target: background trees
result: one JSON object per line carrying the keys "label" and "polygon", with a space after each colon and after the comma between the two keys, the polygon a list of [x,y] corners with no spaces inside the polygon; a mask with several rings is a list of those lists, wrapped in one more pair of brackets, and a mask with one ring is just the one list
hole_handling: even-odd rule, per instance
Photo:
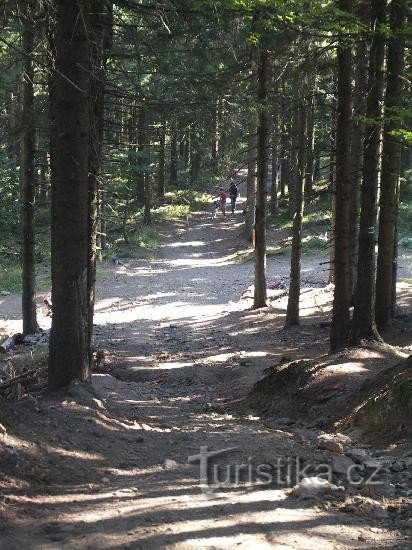
{"label": "background trees", "polygon": [[[0,65],[2,76],[0,92],[2,140],[1,145],[0,223],[5,230],[1,246],[10,281],[16,279],[16,234],[21,229],[24,333],[35,331],[34,269],[49,262],[49,206],[51,214],[51,255],[54,316],[51,340],[51,385],[56,387],[76,377],[88,380],[91,349],[96,255],[109,257],[114,247],[142,243],[151,236],[150,225],[165,205],[184,194],[189,201],[235,173],[247,196],[245,208],[245,237],[256,245],[255,308],[266,303],[265,258],[265,229],[285,219],[293,222],[290,292],[286,325],[299,324],[300,258],[304,226],[303,200],[314,210],[318,204],[334,205],[329,245],[334,249],[330,266],[335,286],[331,334],[331,349],[346,346],[351,332],[353,341],[378,337],[375,325],[375,276],[377,285],[376,318],[380,327],[386,325],[394,315],[394,268],[396,264],[398,203],[410,184],[410,113],[405,102],[410,56],[403,65],[404,42],[408,33],[405,0],[303,2],[217,1],[213,3],[198,1],[156,3],[100,0],[72,2],[23,0],[9,3],[1,14]],[[377,274],[375,268],[376,223],[380,199]],[[20,174],[21,212],[18,205]],[[383,152],[379,148],[383,126]],[[385,99],[384,119],[380,109]]]}

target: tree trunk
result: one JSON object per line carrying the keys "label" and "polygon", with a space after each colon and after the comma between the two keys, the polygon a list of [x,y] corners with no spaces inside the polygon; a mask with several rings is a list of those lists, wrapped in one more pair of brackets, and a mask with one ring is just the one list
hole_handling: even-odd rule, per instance
{"label": "tree trunk", "polygon": [[213,111],[212,118],[212,128],[211,151],[211,174],[216,177],[218,173],[218,154],[219,132],[218,123],[219,115],[218,117],[219,104],[219,100],[217,100]]}
{"label": "tree trunk", "polygon": [[257,171],[256,194],[255,217],[255,273],[254,296],[254,309],[258,308],[265,307],[267,298],[266,281],[266,209],[267,197],[266,180],[268,148],[269,118],[267,103],[267,93],[268,71],[269,67],[268,54],[264,46],[260,47],[258,66],[257,98],[259,109],[257,136]]}
{"label": "tree trunk", "polygon": [[406,0],[392,0],[390,15],[390,22],[391,34],[389,41],[387,55],[387,83],[385,101],[385,120],[383,132],[383,140],[380,205],[376,290],[376,321],[379,328],[383,328],[391,321],[393,309],[392,298],[392,286],[395,232],[397,221],[397,193],[400,165],[400,143],[392,134],[399,124],[396,118],[397,110],[401,107],[402,99],[402,77],[404,62],[404,41],[401,34],[406,16]]}
{"label": "tree trunk", "polygon": [[270,213],[271,217],[275,217],[278,212],[278,190],[279,176],[278,172],[279,158],[279,117],[277,113],[273,115],[272,132],[272,142],[271,146],[272,152],[272,175],[271,188],[270,209]]}
{"label": "tree trunk", "polygon": [[171,123],[170,149],[170,185],[174,188],[177,184],[178,179],[177,162],[177,128],[175,119],[173,119]]}
{"label": "tree trunk", "polygon": [[[362,179],[363,151],[365,126],[361,118],[365,116],[368,73],[367,60],[368,48],[365,39],[361,39],[356,45],[355,60],[355,84],[353,98],[353,125],[351,149],[352,167],[352,188],[350,198],[349,248],[350,252],[349,285],[352,301],[356,285],[359,238],[360,194]],[[367,25],[369,18],[369,9],[367,0],[360,0],[358,7],[358,16],[361,22]]]}
{"label": "tree trunk", "polygon": [[88,338],[88,305],[87,284],[88,262],[88,191],[90,115],[88,98],[91,70],[90,66],[88,17],[85,2],[67,2],[63,0],[56,0],[57,12],[56,16],[55,59],[56,70],[53,74],[52,95],[52,115],[55,125],[52,150],[53,160],[51,228],[52,234],[51,258],[52,272],[52,294],[53,312],[49,351],[49,386],[52,390],[65,386],[75,379],[90,381]]}
{"label": "tree trunk", "polygon": [[166,127],[166,123],[164,115],[162,115],[161,120],[159,131],[159,158],[158,167],[157,190],[157,195],[160,200],[163,200],[165,196],[165,145]]}
{"label": "tree trunk", "polygon": [[[298,162],[298,158],[300,151],[300,141],[301,137],[300,132],[300,123],[301,125],[300,116],[301,101],[298,95],[298,88],[295,81],[294,85],[295,93],[293,99],[293,111],[291,125],[291,133],[290,154],[288,188],[289,201],[288,206],[290,219],[292,219],[294,215],[296,204],[295,186],[300,184],[300,178]],[[300,193],[297,189],[296,193]],[[296,82],[296,75],[294,79]]]}
{"label": "tree trunk", "polygon": [[316,138],[315,142],[314,151],[314,160],[313,177],[313,181],[316,182],[320,180],[321,178],[321,152],[320,143],[319,145]]}
{"label": "tree trunk", "polygon": [[[349,204],[351,193],[352,174],[351,169],[351,152],[350,148],[352,124],[352,48],[343,41],[338,47],[337,61],[338,65],[338,78],[337,82],[338,96],[336,138],[336,175],[334,208],[335,212],[334,218],[335,224],[334,236],[335,252],[335,261],[334,294],[330,340],[330,348],[332,352],[345,347],[348,341],[350,330],[350,307],[351,299],[349,283],[350,254],[349,247]],[[343,12],[350,14],[352,10],[352,0],[339,0],[339,9]]]}
{"label": "tree trunk", "polygon": [[39,152],[39,168],[38,189],[38,194],[40,202],[46,203],[48,199],[49,191],[49,182],[47,177],[48,169],[48,154],[44,143]]}
{"label": "tree trunk", "polygon": [[256,132],[256,127],[253,114],[251,114],[248,126],[248,142],[247,165],[247,183],[245,213],[245,233],[248,241],[254,243],[255,208],[256,200],[256,143],[257,139]]}
{"label": "tree trunk", "polygon": [[138,154],[137,158],[136,189],[136,196],[139,207],[144,206],[145,202],[145,184],[146,160],[145,156],[146,146],[146,116],[144,103],[138,107],[137,137],[137,144]]}
{"label": "tree trunk", "polygon": [[104,132],[104,107],[105,75],[103,55],[104,39],[104,33],[109,31],[105,28],[106,21],[104,15],[106,4],[105,0],[93,0],[89,5],[90,49],[90,59],[92,72],[90,86],[89,103],[90,130],[89,159],[89,182],[88,205],[88,263],[87,282],[88,304],[88,339],[89,361],[91,369],[92,360],[93,318],[94,314],[97,247],[99,201],[99,192],[102,168],[102,147]]}
{"label": "tree trunk", "polygon": [[287,141],[288,137],[287,132],[285,128],[283,117],[282,118],[281,130],[280,141],[280,146],[281,150],[280,153],[281,165],[280,182],[279,180],[280,188],[280,198],[284,200],[286,197],[286,190],[288,183],[290,174],[289,165],[289,150]]}
{"label": "tree trunk", "polygon": [[314,157],[315,135],[315,127],[314,123],[315,111],[315,98],[316,78],[314,75],[312,79],[312,84],[310,92],[311,94],[308,107],[307,134],[306,164],[305,183],[305,197],[309,202],[311,199],[313,190],[314,172]]}
{"label": "tree trunk", "polygon": [[305,162],[305,150],[307,137],[306,132],[306,111],[303,98],[298,101],[297,124],[298,137],[297,144],[297,168],[295,172],[294,193],[294,206],[292,236],[291,264],[288,300],[285,324],[285,329],[299,324],[300,275],[301,267],[301,238],[304,202]]}
{"label": "tree trunk", "polygon": [[151,174],[149,170],[150,164],[150,143],[148,129],[148,122],[146,113],[143,111],[144,115],[143,119],[140,121],[143,125],[142,130],[143,128],[144,153],[145,168],[144,177],[144,222],[147,226],[151,224],[151,214],[152,192],[152,178]]}
{"label": "tree trunk", "polygon": [[[395,223],[394,234],[393,260],[392,265],[392,281],[391,304],[391,317],[393,318],[395,314],[396,305],[397,299],[397,289],[396,282],[397,284],[398,261],[398,223]],[[396,197],[395,202],[396,206],[395,217],[397,221],[399,214],[400,191],[400,178],[398,178],[396,192]]]}
{"label": "tree trunk", "polygon": [[23,334],[34,333],[37,329],[35,283],[35,240],[34,217],[35,183],[35,129],[33,108],[34,104],[33,78],[34,74],[32,56],[34,45],[34,34],[33,29],[35,5],[35,0],[22,0],[22,46],[25,56],[23,66],[24,73],[23,78],[21,125],[22,131],[20,153],[21,217],[21,233],[22,287],[22,302]]}
{"label": "tree trunk", "polygon": [[335,218],[336,210],[335,206],[336,174],[336,129],[337,115],[335,101],[333,101],[332,108],[331,126],[330,133],[330,145],[329,168],[329,189],[331,197],[331,234],[329,254],[329,283],[333,283],[335,279],[335,231],[336,225]]}
{"label": "tree trunk", "polygon": [[361,206],[359,240],[359,254],[353,320],[352,340],[355,344],[362,339],[379,339],[375,321],[375,241],[377,206],[378,178],[379,171],[381,126],[379,122],[381,118],[381,106],[384,82],[384,75],[383,71],[385,47],[385,38],[382,30],[385,23],[386,0],[372,0],[372,27],[374,31],[369,60],[368,92],[366,110],[365,140],[364,147],[363,180],[361,194]]}

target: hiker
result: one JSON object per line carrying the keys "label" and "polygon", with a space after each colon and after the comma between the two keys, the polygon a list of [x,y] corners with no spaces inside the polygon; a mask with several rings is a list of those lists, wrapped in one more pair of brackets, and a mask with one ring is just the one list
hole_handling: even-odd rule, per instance
{"label": "hiker", "polygon": [[223,216],[226,216],[226,207],[227,195],[222,186],[219,189],[219,194],[220,208],[223,214]]}
{"label": "hiker", "polygon": [[236,202],[238,197],[238,189],[236,183],[232,180],[231,184],[229,188],[229,195],[231,202],[231,211],[233,215],[235,211]]}

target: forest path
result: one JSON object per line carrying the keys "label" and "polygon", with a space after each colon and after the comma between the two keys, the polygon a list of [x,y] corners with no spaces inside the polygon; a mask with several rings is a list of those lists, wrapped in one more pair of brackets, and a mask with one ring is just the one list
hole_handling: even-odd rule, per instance
{"label": "forest path", "polygon": [[[317,354],[327,347],[327,330],[304,325],[295,332],[281,332],[284,316],[281,310],[250,311],[251,300],[240,298],[253,279],[253,263],[235,263],[242,217],[240,211],[234,215],[212,221],[205,212],[194,215],[188,230],[166,234],[164,244],[152,261],[134,261],[125,266],[112,267],[98,286],[96,314],[96,339],[98,348],[105,348],[110,368],[93,375],[95,397],[74,386],[69,397],[47,397],[39,402],[23,402],[18,412],[19,434],[14,441],[34,464],[30,482],[9,490],[6,526],[0,535],[0,548],[82,549],[109,548],[287,548],[291,549],[389,547],[397,541],[396,534],[369,517],[341,512],[312,500],[300,500],[291,495],[285,469],[279,482],[259,483],[259,464],[274,465],[279,458],[317,463],[324,458],[310,442],[312,431],[302,426],[303,433],[274,425],[255,416],[238,416],[224,412],[225,401],[243,396],[262,375],[264,369],[285,355],[292,358]],[[215,459],[209,473],[210,488],[199,487],[200,470],[198,459],[187,460],[201,453],[201,446],[213,451],[232,448]],[[268,281],[287,275],[288,263],[283,256],[268,260]],[[313,257],[307,267],[307,276],[320,283],[326,274],[319,269],[319,259]],[[230,483],[223,487],[214,485],[215,470],[222,481],[229,467]],[[314,304],[306,304],[311,324],[316,318]]]}

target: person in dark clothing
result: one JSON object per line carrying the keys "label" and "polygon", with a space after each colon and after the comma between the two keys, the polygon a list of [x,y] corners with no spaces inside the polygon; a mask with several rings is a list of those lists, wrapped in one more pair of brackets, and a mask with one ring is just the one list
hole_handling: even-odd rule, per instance
{"label": "person in dark clothing", "polygon": [[238,196],[238,190],[237,186],[233,180],[229,188],[229,195],[231,202],[231,210],[232,214],[234,214],[236,205],[236,203]]}

